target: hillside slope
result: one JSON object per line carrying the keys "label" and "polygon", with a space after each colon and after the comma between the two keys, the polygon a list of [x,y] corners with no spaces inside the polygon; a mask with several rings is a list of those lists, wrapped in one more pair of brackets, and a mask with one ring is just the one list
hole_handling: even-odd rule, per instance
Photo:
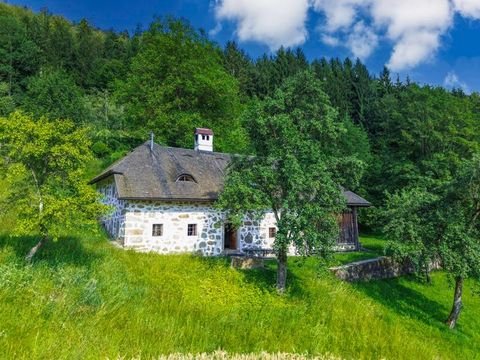
{"label": "hillside slope", "polygon": [[45,248],[32,266],[25,266],[20,260],[34,239],[0,237],[0,358],[99,358],[134,357],[149,358],[168,353],[187,353],[212,352],[220,349],[233,353],[281,352],[311,354],[329,354],[345,358],[375,358],[398,359],[429,358],[473,359],[480,354],[480,299],[471,295],[470,286],[466,287],[465,306],[457,331],[450,331],[440,322],[447,316],[451,299],[451,291],[443,274],[433,274],[433,285],[425,285],[408,278],[355,285],[342,283],[333,278],[314,260],[291,259],[288,294],[283,297],[277,295],[273,287],[275,274],[273,263],[266,270],[242,271],[231,269],[226,259],[142,254],[113,248],[102,235],[89,234],[74,240],[64,239]]}

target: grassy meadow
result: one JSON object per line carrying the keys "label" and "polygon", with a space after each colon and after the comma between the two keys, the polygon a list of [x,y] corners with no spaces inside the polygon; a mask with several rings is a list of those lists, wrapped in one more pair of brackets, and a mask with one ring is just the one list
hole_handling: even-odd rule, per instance
{"label": "grassy meadow", "polygon": [[[23,256],[36,239],[0,236],[0,358],[23,359],[157,358],[163,354],[176,353],[209,353],[224,351],[232,354],[249,353],[294,353],[352,359],[472,359],[480,357],[480,298],[473,295],[469,282],[465,290],[465,307],[457,329],[451,332],[442,323],[450,308],[452,289],[443,273],[434,273],[432,285],[423,284],[412,277],[351,285],[332,278],[324,266],[314,259],[291,258],[287,295],[279,296],[274,289],[275,262],[268,263],[265,269],[244,271],[232,269],[225,258],[204,258],[187,255],[165,256],[121,250],[110,245],[103,234],[85,233],[48,244],[40,253],[32,265],[25,265]],[[339,254],[335,263],[346,262],[352,254]],[[366,238],[363,243],[373,245],[380,243],[374,238]]]}

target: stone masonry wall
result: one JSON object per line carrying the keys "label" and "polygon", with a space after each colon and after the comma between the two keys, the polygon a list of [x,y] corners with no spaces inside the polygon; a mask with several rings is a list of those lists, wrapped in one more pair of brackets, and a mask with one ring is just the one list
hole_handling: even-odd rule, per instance
{"label": "stone masonry wall", "polygon": [[367,281],[375,279],[383,279],[396,277],[414,272],[411,264],[407,262],[403,263],[396,261],[389,257],[378,257],[380,258],[371,259],[355,262],[341,266],[332,268],[329,270],[337,277],[343,280],[350,281]]}
{"label": "stone masonry wall", "polygon": [[97,186],[97,190],[102,194],[102,202],[111,207],[111,212],[100,220],[108,233],[112,238],[123,241],[125,232],[125,201],[118,199],[118,195],[113,178],[109,178],[100,182]]}
{"label": "stone masonry wall", "polygon": [[[119,200],[113,177],[111,177],[100,182],[97,186],[98,191],[103,195],[103,202],[112,207],[112,212],[102,219],[102,223],[110,236],[118,241],[126,248],[130,248],[139,251],[151,251],[164,254],[188,252],[199,253],[209,256],[222,254],[224,247],[224,232],[225,214],[208,203],[161,202],[143,201],[131,201]],[[269,228],[276,227],[276,222],[272,212],[265,212],[264,218],[260,221],[246,218],[237,232],[238,236],[238,250],[251,249],[271,249],[274,239],[269,237]],[[163,224],[163,232],[162,236],[153,236],[152,230],[154,224]],[[187,236],[188,224],[197,224],[197,236]],[[293,247],[290,252],[294,252]]]}
{"label": "stone masonry wall", "polygon": [[[171,203],[145,202],[128,202],[125,207],[126,216],[125,221],[125,231],[124,246],[140,251],[152,251],[165,254],[169,253],[192,252],[207,255],[220,255],[223,250],[224,214],[208,204],[184,203]],[[163,224],[163,236],[153,236],[152,231],[153,224]],[[197,236],[187,236],[188,224],[197,224]]]}
{"label": "stone masonry wall", "polygon": [[240,249],[244,250],[247,249],[271,249],[273,244],[274,238],[269,238],[269,228],[272,227],[276,228],[276,221],[273,212],[266,212],[262,220],[256,220],[246,217],[242,225],[238,231],[239,237]]}

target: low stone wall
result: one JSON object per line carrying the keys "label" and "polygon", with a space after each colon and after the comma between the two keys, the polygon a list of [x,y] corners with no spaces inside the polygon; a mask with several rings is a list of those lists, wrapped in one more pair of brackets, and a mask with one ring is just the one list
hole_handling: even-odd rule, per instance
{"label": "low stone wall", "polygon": [[252,257],[236,256],[232,256],[231,259],[231,265],[233,268],[244,269],[248,269],[263,268],[264,266],[264,260],[261,258]]}
{"label": "low stone wall", "polygon": [[343,266],[335,267],[330,269],[336,277],[346,281],[366,281],[370,280],[392,278],[407,274],[411,274],[414,270],[412,265],[408,262],[402,263],[396,261],[389,257],[380,257],[378,258],[365,260],[351,263]]}

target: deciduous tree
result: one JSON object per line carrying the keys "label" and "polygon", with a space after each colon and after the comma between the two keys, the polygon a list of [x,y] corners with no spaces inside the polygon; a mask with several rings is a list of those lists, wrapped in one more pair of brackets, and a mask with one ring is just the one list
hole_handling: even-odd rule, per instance
{"label": "deciduous tree", "polygon": [[337,238],[339,229],[336,216],[346,206],[339,186],[354,173],[361,173],[361,162],[354,157],[346,155],[338,145],[339,141],[345,130],[342,122],[337,119],[337,113],[322,90],[320,82],[309,72],[303,72],[286,82],[282,88],[276,92],[274,96],[254,105],[246,114],[246,124],[255,154],[255,157],[239,157],[233,161],[228,171],[226,183],[219,205],[226,209],[234,223],[239,223],[245,215],[262,216],[266,210],[273,210],[278,228],[274,242],[274,248],[278,262],[277,281],[277,289],[281,292],[285,291],[287,271],[287,255],[292,245],[299,254],[326,256],[330,253]]}
{"label": "deciduous tree", "polygon": [[18,226],[16,230],[20,233],[38,234],[39,240],[26,257],[29,262],[37,251],[49,240],[56,239],[79,226],[94,225],[105,208],[98,201],[99,194],[87,184],[84,178],[85,165],[92,159],[86,129],[76,129],[72,121],[66,120],[50,120],[44,117],[35,119],[19,112],[14,112],[7,118],[0,118],[0,149],[6,170],[2,176],[6,177],[10,190],[1,207],[14,209],[18,217]]}
{"label": "deciduous tree", "polygon": [[238,83],[234,77],[228,74],[223,66],[220,49],[184,22],[169,20],[154,22],[150,28],[141,38],[141,48],[132,61],[131,71],[125,82],[119,84],[116,95],[125,104],[127,113],[132,120],[131,126],[142,129],[145,135],[154,130],[157,139],[171,146],[192,147],[192,132],[195,127],[210,126],[217,135],[216,148],[221,151],[241,151],[246,144],[238,118],[239,104]]}
{"label": "deciduous tree", "polygon": [[428,274],[430,265],[435,262],[439,262],[442,267],[455,281],[454,299],[451,312],[446,322],[451,329],[456,326],[462,307],[462,295],[464,280],[470,277],[480,279],[480,155],[475,155],[472,159],[463,161],[460,165],[455,177],[433,188],[412,188],[403,190],[389,197],[384,212],[384,218],[386,222],[385,231],[391,241],[390,248],[395,256],[412,260],[417,270]]}

